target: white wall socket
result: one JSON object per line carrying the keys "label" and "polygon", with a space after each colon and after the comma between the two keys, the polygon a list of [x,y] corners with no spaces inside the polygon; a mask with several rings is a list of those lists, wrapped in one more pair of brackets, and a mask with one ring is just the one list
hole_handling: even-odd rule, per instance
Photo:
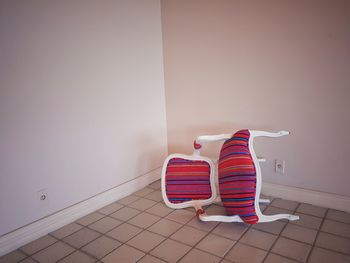
{"label": "white wall socket", "polygon": [[275,160],[275,172],[277,173],[284,174],[285,170],[285,161],[283,160]]}
{"label": "white wall socket", "polygon": [[42,189],[38,191],[37,192],[37,199],[40,205],[42,205],[48,203],[48,190],[46,189]]}

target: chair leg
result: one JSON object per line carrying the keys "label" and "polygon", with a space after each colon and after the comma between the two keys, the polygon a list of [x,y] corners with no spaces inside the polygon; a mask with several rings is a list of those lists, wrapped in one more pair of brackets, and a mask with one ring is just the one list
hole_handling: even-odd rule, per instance
{"label": "chair leg", "polygon": [[259,203],[262,204],[269,204],[271,201],[268,199],[259,199]]}
{"label": "chair leg", "polygon": [[204,211],[202,207],[199,203],[195,203],[194,206],[194,207],[196,211],[196,215],[199,220],[207,222],[211,221],[222,222],[243,222],[243,220],[237,215],[232,216],[214,215],[207,215],[205,211]]}
{"label": "chair leg", "polygon": [[243,222],[243,220],[237,215],[233,216],[229,216],[213,215],[200,214],[198,217],[201,221],[205,221],[205,222],[209,221],[224,222],[228,223],[233,222]]}
{"label": "chair leg", "polygon": [[259,216],[259,223],[266,222],[270,222],[275,221],[281,219],[286,219],[290,221],[292,221],[299,220],[299,216],[295,215],[287,214],[277,214],[275,215],[263,215]]}

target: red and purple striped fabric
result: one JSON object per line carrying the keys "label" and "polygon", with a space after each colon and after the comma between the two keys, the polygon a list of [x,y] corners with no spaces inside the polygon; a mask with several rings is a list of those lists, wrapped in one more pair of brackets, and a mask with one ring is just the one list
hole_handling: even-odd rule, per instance
{"label": "red and purple striped fabric", "polygon": [[219,188],[222,201],[228,215],[239,215],[244,222],[250,224],[256,224],[258,221],[258,217],[255,210],[256,176],[256,171],[254,163],[249,150],[249,142],[250,134],[248,130],[241,130],[234,134],[231,139],[226,140],[221,149],[219,161]]}
{"label": "red and purple striped fabric", "polygon": [[171,203],[181,203],[193,200],[202,200],[209,199],[212,195],[210,183],[210,165],[206,161],[196,160],[189,160],[181,158],[173,158],[169,160],[166,171],[166,176],[165,180],[166,186],[166,191],[168,199]]}

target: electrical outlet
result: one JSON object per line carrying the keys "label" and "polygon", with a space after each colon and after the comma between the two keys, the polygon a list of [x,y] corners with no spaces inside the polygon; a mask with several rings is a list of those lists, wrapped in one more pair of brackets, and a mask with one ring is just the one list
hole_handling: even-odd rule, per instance
{"label": "electrical outlet", "polygon": [[38,191],[37,192],[37,198],[38,202],[40,205],[44,205],[44,204],[48,203],[48,190],[46,189],[42,189]]}
{"label": "electrical outlet", "polygon": [[285,170],[285,161],[283,160],[275,160],[275,172],[277,173],[284,174]]}

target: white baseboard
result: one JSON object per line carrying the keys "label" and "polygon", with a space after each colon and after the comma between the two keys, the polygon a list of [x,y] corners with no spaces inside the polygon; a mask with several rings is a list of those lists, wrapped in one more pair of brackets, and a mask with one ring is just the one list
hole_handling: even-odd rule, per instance
{"label": "white baseboard", "polygon": [[350,212],[350,197],[333,194],[306,189],[294,187],[280,185],[271,183],[263,182],[262,185],[262,192],[264,195],[268,195],[285,199],[290,200],[311,204],[327,208],[330,208],[347,212]]}
{"label": "white baseboard", "polygon": [[0,237],[0,256],[8,253],[28,243],[68,224],[73,222],[78,219],[111,203],[129,195],[136,191],[141,189],[160,178],[161,167],[146,174],[136,178],[97,195],[91,198],[69,207],[32,223]]}

